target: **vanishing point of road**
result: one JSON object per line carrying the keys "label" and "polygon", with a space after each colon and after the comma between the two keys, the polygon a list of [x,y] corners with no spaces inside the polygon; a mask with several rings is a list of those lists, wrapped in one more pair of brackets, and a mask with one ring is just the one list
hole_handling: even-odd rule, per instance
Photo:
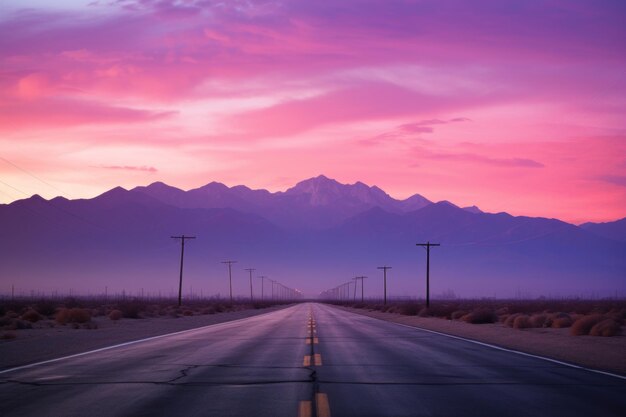
{"label": "vanishing point of road", "polygon": [[253,317],[125,344],[80,355],[0,372],[0,416],[52,416],[56,417],[85,416],[237,416],[306,417],[393,416],[626,416],[626,379],[592,371],[350,313],[328,305],[305,303]]}

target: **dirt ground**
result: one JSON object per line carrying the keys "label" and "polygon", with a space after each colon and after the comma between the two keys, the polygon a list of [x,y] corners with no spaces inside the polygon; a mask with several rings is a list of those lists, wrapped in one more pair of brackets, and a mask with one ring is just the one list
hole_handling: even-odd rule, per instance
{"label": "dirt ground", "polygon": [[427,318],[345,307],[339,307],[345,310],[383,320],[444,333],[494,345],[505,348],[546,357],[593,369],[606,371],[626,376],[626,334],[610,337],[586,336],[571,336],[569,328],[534,328],[521,330],[508,327],[500,323],[486,324],[472,324],[439,318]]}
{"label": "dirt ground", "polygon": [[98,326],[94,329],[87,329],[83,328],[75,329],[70,325],[49,327],[54,323],[50,321],[35,323],[35,328],[18,330],[11,332],[17,335],[16,339],[0,340],[0,370],[65,356],[139,339],[245,318],[277,310],[287,306],[275,306],[270,308],[245,310],[234,312],[225,312],[207,315],[182,316],[177,318],[169,317],[162,317],[135,319],[124,319],[113,321],[106,317],[94,317],[91,322]]}

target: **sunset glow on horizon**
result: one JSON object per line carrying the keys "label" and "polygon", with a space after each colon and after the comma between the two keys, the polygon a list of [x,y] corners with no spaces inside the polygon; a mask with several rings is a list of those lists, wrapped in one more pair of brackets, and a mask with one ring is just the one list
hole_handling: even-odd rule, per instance
{"label": "sunset glow on horizon", "polygon": [[557,218],[574,223],[615,220],[626,217],[626,3],[615,1],[388,1],[384,0],[292,1],[131,0],[46,2],[31,0],[8,0],[0,5],[0,204],[38,194],[47,197],[90,198],[118,185],[128,188],[160,181],[187,190],[214,181],[277,191],[287,189],[299,181],[322,174],[347,184],[359,181],[378,186],[399,200],[418,193],[433,201],[448,200],[460,206],[477,205],[484,211]]}

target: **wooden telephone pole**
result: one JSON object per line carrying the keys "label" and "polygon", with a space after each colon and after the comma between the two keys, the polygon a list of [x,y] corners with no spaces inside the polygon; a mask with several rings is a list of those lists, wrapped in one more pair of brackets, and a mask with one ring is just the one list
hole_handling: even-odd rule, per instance
{"label": "wooden telephone pole", "polygon": [[430,247],[440,246],[440,244],[437,244],[428,242],[426,243],[417,243],[416,246],[421,246],[426,248],[427,254],[426,275],[426,307],[428,308],[430,304],[429,289],[429,267]]}
{"label": "wooden telephone pole", "polygon": [[179,282],[178,303],[179,308],[181,306],[182,296],[182,284],[183,270],[184,252],[185,240],[188,239],[196,239],[196,237],[194,236],[188,236],[183,235],[179,236],[171,236],[172,239],[180,239],[181,241],[181,252],[180,269]]}
{"label": "wooden telephone pole", "polygon": [[382,269],[384,274],[384,305],[388,304],[387,303],[387,281],[386,276],[387,270],[393,268],[389,266],[383,266],[381,267],[376,268],[378,269]]}

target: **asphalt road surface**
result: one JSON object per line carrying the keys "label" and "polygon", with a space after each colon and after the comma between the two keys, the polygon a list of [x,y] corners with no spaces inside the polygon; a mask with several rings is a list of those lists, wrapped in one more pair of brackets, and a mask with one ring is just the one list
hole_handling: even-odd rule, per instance
{"label": "asphalt road surface", "polygon": [[285,309],[237,321],[219,324],[63,359],[0,372],[0,416],[270,416],[274,417],[343,416],[626,416],[626,380],[594,372],[353,314],[323,304],[300,304]]}

